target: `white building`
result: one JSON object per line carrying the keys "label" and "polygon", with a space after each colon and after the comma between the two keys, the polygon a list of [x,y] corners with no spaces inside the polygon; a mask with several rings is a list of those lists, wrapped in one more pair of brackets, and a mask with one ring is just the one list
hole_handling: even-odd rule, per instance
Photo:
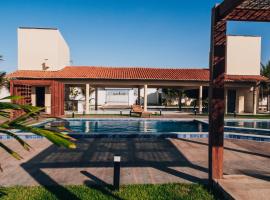
{"label": "white building", "polygon": [[[229,35],[227,38],[226,61],[226,74],[234,76],[234,75],[245,76],[253,76],[260,75],[261,55],[261,37],[251,36],[240,36]],[[235,111],[238,113],[251,113],[255,112],[253,105],[253,98],[254,92],[253,94],[254,87],[242,87],[234,88],[227,87],[225,95],[227,103],[226,109],[227,108],[226,112],[230,112],[231,113]],[[257,97],[254,99],[258,105],[258,94]]]}
{"label": "white building", "polygon": [[[74,109],[74,101],[76,101],[76,110],[81,113],[92,105],[105,107],[118,105],[127,106],[137,103],[154,105],[160,103],[159,94],[156,88],[171,87],[187,90],[194,89],[200,91],[198,96],[200,112],[202,109],[202,99],[203,87],[208,87],[209,81],[209,71],[202,69],[160,69],[112,68],[84,67],[78,68],[70,66],[70,55],[69,48],[58,29],[44,28],[18,28],[18,71],[12,74],[11,78],[32,80],[36,82],[31,88],[31,100],[33,105],[46,107],[46,112],[50,115],[52,108],[52,95],[50,86],[38,85],[38,80],[53,80],[58,81],[64,84],[65,90],[69,92],[69,87],[75,87],[82,92],[75,99],[71,98],[69,94],[65,94],[66,110]],[[260,74],[261,46],[261,38],[250,36],[232,36],[227,36],[226,63],[226,81],[225,86],[226,112],[249,113],[256,113],[258,105],[258,89],[255,83],[265,79]],[[147,104],[143,103],[147,98]]]}
{"label": "white building", "polygon": [[43,70],[54,71],[59,70],[65,67],[70,65],[70,51],[68,46],[66,42],[58,29],[54,28],[39,28],[19,27],[17,33],[18,31],[18,70]]}

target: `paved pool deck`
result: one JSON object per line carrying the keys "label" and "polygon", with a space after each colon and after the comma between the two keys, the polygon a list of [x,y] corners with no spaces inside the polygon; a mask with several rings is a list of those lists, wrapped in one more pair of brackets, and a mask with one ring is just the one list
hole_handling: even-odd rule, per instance
{"label": "paved pool deck", "polygon": [[[33,148],[29,153],[25,151],[13,140],[7,140],[3,142],[10,147],[17,150],[25,159],[18,161],[10,157],[7,153],[0,149],[0,161],[4,170],[0,175],[0,186],[29,185],[41,185],[45,186],[52,185],[73,185],[112,184],[113,166],[112,160],[114,155],[118,154],[122,156],[121,180],[121,184],[139,184],[148,183],[152,184],[177,182],[186,183],[207,183],[207,178],[208,148],[207,139],[194,139],[190,140],[184,139],[119,139],[106,138],[102,139],[81,139],[77,141],[77,149],[73,150],[57,147],[51,144],[46,139],[27,140]],[[252,191],[256,194],[251,197],[261,197],[262,193],[269,194],[270,168],[270,143],[238,140],[225,140],[224,165],[224,173],[226,178],[219,184],[231,193],[242,193],[247,190]],[[258,182],[252,180],[231,178],[234,176],[243,176],[256,179]],[[260,190],[254,189],[260,186]],[[260,195],[256,195],[257,191]]]}

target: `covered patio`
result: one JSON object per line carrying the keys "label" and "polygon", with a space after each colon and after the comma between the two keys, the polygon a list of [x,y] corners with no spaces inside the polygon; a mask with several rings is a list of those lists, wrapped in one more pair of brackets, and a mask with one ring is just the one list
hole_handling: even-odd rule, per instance
{"label": "covered patio", "polygon": [[[94,105],[94,110],[98,110],[99,89],[104,88],[132,88],[137,90],[136,103],[143,106],[144,110],[148,111],[148,90],[153,89],[172,88],[180,91],[193,90],[197,90],[197,112],[202,114],[203,108],[203,96],[207,96],[203,93],[209,88],[209,70],[205,69],[184,69],[146,68],[124,68],[102,67],[67,67],[58,71],[17,71],[8,75],[11,79],[11,93],[26,96],[27,101],[34,105],[40,106],[46,108],[45,112],[54,116],[63,116],[65,110],[70,110],[74,103],[69,98],[69,92],[71,87],[79,87],[82,91],[80,102],[81,102],[81,114],[91,114],[90,107]],[[226,91],[225,95],[226,99],[226,112],[235,113],[240,113],[244,112],[256,114],[258,109],[258,87],[260,83],[268,79],[262,76],[238,75],[226,75]],[[29,87],[29,90],[26,94],[21,88],[26,88]]]}

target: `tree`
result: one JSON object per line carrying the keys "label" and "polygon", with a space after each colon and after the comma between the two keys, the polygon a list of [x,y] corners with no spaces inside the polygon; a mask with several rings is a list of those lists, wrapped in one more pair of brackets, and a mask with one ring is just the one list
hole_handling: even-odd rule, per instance
{"label": "tree", "polygon": [[[29,144],[12,131],[12,129],[18,129],[24,132],[30,132],[35,134],[46,138],[50,141],[58,146],[62,146],[68,148],[76,148],[73,138],[63,133],[69,130],[64,127],[42,128],[26,125],[27,120],[31,119],[31,118],[35,119],[38,115],[44,108],[37,107],[29,105],[20,105],[16,103],[5,102],[1,102],[1,100],[8,100],[15,101],[24,98],[19,96],[10,96],[0,99],[0,134],[1,133],[7,135],[15,139],[25,150],[30,151],[31,148]],[[19,154],[10,148],[0,141],[0,148],[4,149],[8,153],[15,158],[19,160],[23,158]],[[16,118],[12,118],[12,113],[20,110],[23,114]],[[5,83],[5,73],[1,72],[0,75],[1,84]],[[0,169],[2,172],[1,164]]]}
{"label": "tree", "polygon": [[[261,87],[262,97],[263,99],[263,95],[266,94],[268,96],[267,101],[267,105],[268,103],[267,108],[269,112],[270,108],[270,88],[268,83],[263,82],[262,84],[261,82]],[[265,64],[261,64],[261,75],[267,77],[269,80],[270,78],[270,60]]]}
{"label": "tree", "polygon": [[4,56],[0,55],[0,61],[3,61],[3,57]]}
{"label": "tree", "polygon": [[163,88],[162,91],[162,92],[165,96],[164,103],[167,105],[171,105],[173,102],[174,101],[178,99],[179,109],[181,109],[181,102],[180,97],[182,97],[182,91],[178,89]]}

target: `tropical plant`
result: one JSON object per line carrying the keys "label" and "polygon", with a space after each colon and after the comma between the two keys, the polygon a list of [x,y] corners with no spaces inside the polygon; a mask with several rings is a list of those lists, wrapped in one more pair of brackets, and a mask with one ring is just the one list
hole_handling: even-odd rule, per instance
{"label": "tropical plant", "polygon": [[0,61],[3,61],[3,57],[4,56],[0,55]]}
{"label": "tropical plant", "polygon": [[[27,125],[28,119],[35,119],[44,108],[37,107],[29,105],[22,105],[15,103],[11,103],[24,97],[16,96],[9,96],[4,98],[0,99],[0,133],[11,137],[15,139],[25,150],[30,151],[31,147],[28,143],[19,137],[13,130],[18,129],[24,132],[30,132],[35,134],[46,138],[53,143],[59,146],[62,146],[68,148],[76,148],[73,138],[64,133],[69,130],[64,128],[66,127],[43,128]],[[0,140],[0,148],[4,149],[8,153],[15,158],[19,160],[22,159],[21,155],[7,146],[2,142]],[[17,111],[24,113],[15,118],[12,118],[12,114]],[[4,80],[5,73],[0,73],[0,79]],[[8,100],[13,101],[11,102],[3,102],[3,100]],[[0,169],[2,172],[1,164]]]}
{"label": "tropical plant", "polygon": [[[270,79],[270,60],[265,64],[261,64],[261,72],[260,70],[261,75],[266,77]],[[266,93],[269,95],[269,86],[266,82],[262,82],[261,85],[262,96],[265,92]]]}
{"label": "tropical plant", "polygon": [[[261,84],[261,92],[262,98],[261,96],[262,100],[264,98],[264,94],[266,94],[268,96],[267,101],[268,106],[267,106],[269,110],[270,104],[269,106],[270,102],[269,103],[270,99],[269,94],[270,96],[270,90],[269,83],[263,82]],[[265,64],[261,64],[261,75],[266,77],[270,79],[270,60]]]}
{"label": "tropical plant", "polygon": [[265,76],[266,77],[270,78],[270,60],[265,64],[261,64],[261,75]]}

